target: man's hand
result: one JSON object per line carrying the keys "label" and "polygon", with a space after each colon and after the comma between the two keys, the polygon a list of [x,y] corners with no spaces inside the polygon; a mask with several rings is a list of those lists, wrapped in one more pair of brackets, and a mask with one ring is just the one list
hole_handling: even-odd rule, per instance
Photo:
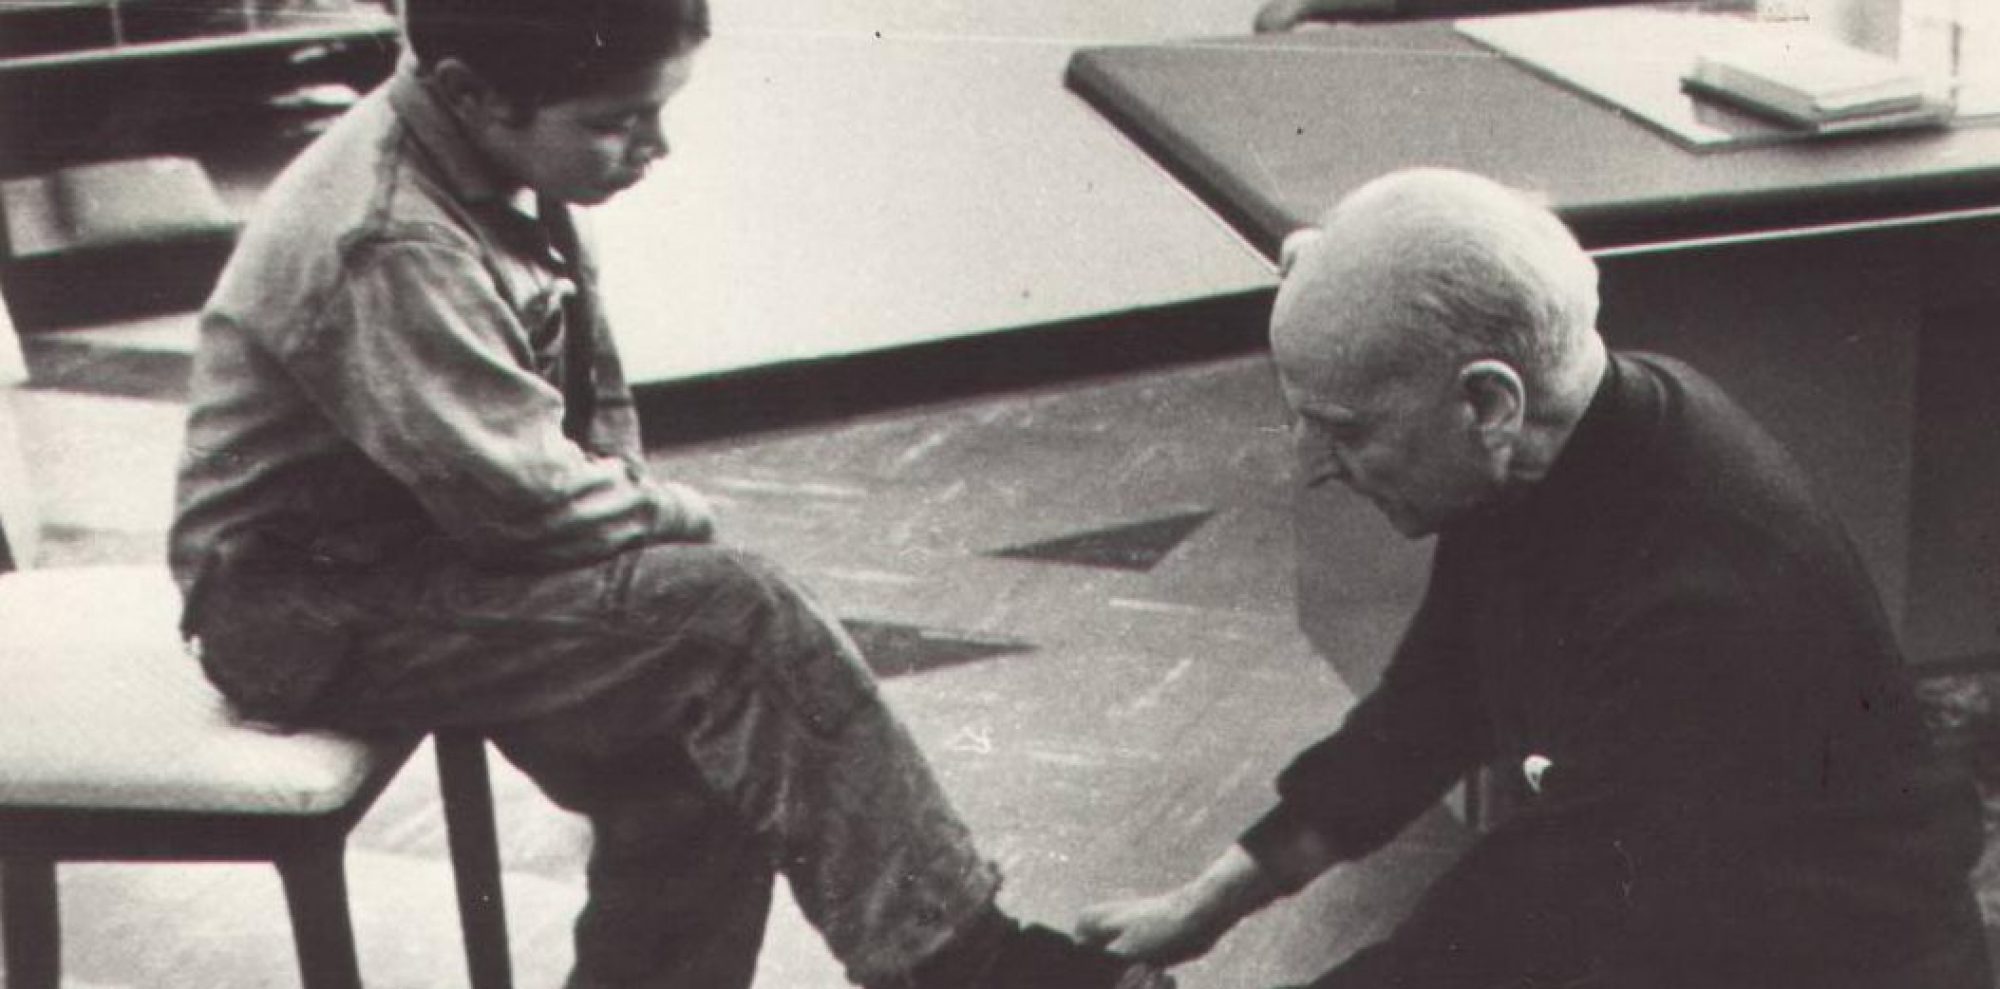
{"label": "man's hand", "polygon": [[1263,908],[1281,895],[1283,890],[1240,845],[1233,845],[1196,878],[1163,895],[1104,904],[1087,909],[1079,918],[1076,934],[1086,943],[1104,947],[1115,954],[1165,967],[1201,956],[1243,918]]}
{"label": "man's hand", "polygon": [[1213,929],[1194,911],[1185,887],[1166,894],[1095,905],[1082,913],[1075,929],[1081,942],[1102,947],[1119,956],[1167,968],[1205,955],[1228,929],[1229,924]]}
{"label": "man's hand", "polygon": [[1290,31],[1308,22],[1371,21],[1393,18],[1398,14],[1397,0],[1268,0],[1257,13],[1253,26],[1260,34]]}

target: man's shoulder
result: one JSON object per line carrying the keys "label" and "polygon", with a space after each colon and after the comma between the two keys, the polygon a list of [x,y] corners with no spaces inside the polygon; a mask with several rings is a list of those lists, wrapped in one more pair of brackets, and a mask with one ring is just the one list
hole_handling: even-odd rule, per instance
{"label": "man's shoulder", "polygon": [[1785,446],[1713,379],[1687,363],[1666,356],[1637,352],[1619,354],[1625,374],[1639,379],[1632,388],[1655,436],[1647,448],[1650,495],[1659,503],[1684,505],[1691,511],[1714,513],[1741,519],[1778,521],[1787,517],[1817,515],[1819,498],[1807,474]]}
{"label": "man's shoulder", "polygon": [[1662,588],[1698,589],[1704,596],[1749,607],[1770,606],[1853,572],[1846,533],[1796,459],[1711,378],[1684,362],[1657,354],[1621,353],[1621,372],[1640,379],[1632,384],[1652,436],[1634,466],[1644,482],[1631,487],[1631,505],[1606,507],[1608,515],[1621,517],[1621,555],[1632,561],[1631,578]]}

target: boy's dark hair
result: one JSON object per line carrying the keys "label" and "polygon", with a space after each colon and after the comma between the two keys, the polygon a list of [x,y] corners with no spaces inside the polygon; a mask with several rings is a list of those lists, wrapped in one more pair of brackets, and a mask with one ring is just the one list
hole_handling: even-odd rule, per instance
{"label": "boy's dark hair", "polygon": [[707,0],[403,0],[404,35],[420,67],[429,68],[448,58],[462,61],[498,92],[527,109],[578,97],[610,79],[694,48],[710,36]]}

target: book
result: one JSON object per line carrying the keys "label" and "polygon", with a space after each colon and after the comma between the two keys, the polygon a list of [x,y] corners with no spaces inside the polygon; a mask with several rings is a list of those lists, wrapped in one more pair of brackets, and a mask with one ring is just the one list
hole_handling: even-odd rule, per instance
{"label": "book", "polygon": [[[1778,128],[1788,134],[1818,137],[1865,134],[1874,132],[1947,126],[1954,121],[1955,109],[1950,103],[1939,100],[1926,99],[1913,106],[1862,114],[1807,121],[1779,115],[1727,91],[1708,88],[1691,79],[1684,82],[1684,87],[1690,94],[1703,97],[1705,102],[1732,111],[1737,111]],[[1709,119],[1705,110],[1697,109],[1697,119]]]}
{"label": "book", "polygon": [[1834,122],[1913,113],[1926,119],[1937,114],[1938,106],[1927,101],[1926,80],[1893,60],[1838,43],[1832,39],[1802,32],[1775,32],[1699,54],[1682,80],[1688,89],[1793,123],[1817,128]]}

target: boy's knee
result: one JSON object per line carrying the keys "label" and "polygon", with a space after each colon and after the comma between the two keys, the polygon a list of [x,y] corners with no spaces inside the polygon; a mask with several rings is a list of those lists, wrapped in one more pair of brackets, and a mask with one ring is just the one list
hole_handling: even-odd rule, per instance
{"label": "boy's knee", "polygon": [[873,677],[838,620],[770,561],[754,553],[710,544],[676,544],[658,548],[641,566],[661,569],[663,580],[698,584],[706,597],[700,608],[703,616],[687,630],[735,653],[748,671],[772,687],[816,730],[827,733],[839,732],[859,710],[877,702]]}
{"label": "boy's knee", "polygon": [[710,543],[666,543],[646,547],[636,552],[630,579],[632,606],[644,607],[648,601],[663,603],[689,599],[709,601],[716,604],[765,602],[791,595],[789,582],[776,565],[754,552]]}
{"label": "boy's knee", "polygon": [[838,620],[778,566],[754,552],[710,544],[667,544],[646,549],[634,560],[622,609],[642,623],[668,620],[680,634],[768,657],[853,652],[853,648]]}

